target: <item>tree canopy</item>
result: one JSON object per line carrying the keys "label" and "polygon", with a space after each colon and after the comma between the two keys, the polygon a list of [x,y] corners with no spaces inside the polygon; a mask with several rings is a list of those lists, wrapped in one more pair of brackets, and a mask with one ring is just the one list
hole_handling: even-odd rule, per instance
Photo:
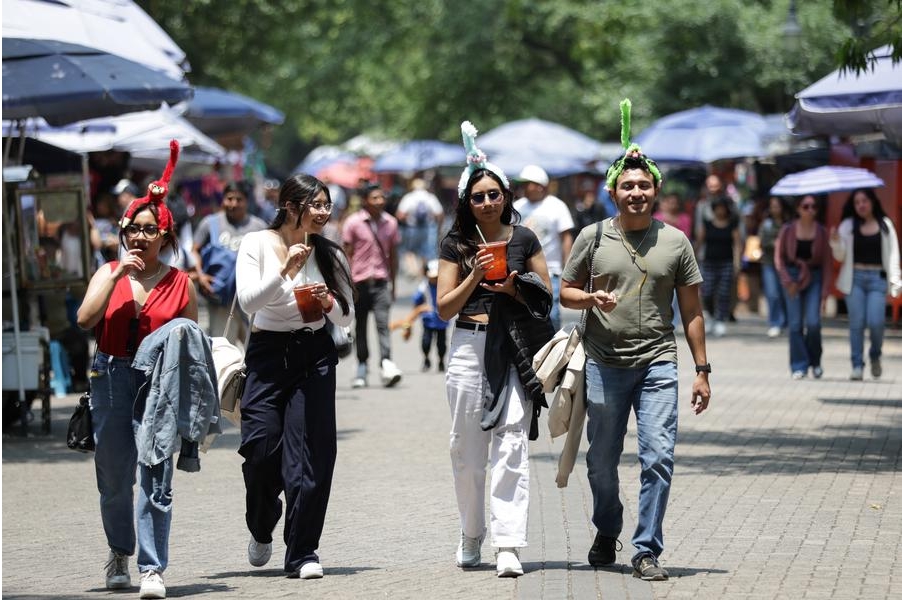
{"label": "tree canopy", "polygon": [[[631,96],[634,107],[634,132],[667,113],[707,104],[771,113],[789,110],[796,92],[838,66],[841,53],[854,51],[848,40],[857,32],[848,24],[860,14],[870,14],[872,39],[879,42],[887,3],[895,12],[894,27],[899,28],[900,0],[798,2],[797,15],[802,34],[791,40],[784,35],[790,0],[672,0],[667,3],[630,3],[607,0],[490,0],[451,2],[440,0],[244,0],[233,2],[206,0],[138,0],[187,53],[192,67],[189,78],[193,84],[218,86],[269,102],[287,114],[269,156],[284,170],[293,166],[312,145],[340,142],[360,133],[406,138],[458,139],[460,121],[470,119],[481,131],[517,118],[536,117],[558,122],[600,139],[615,140],[619,133],[618,100]],[[869,4],[870,12],[860,12],[859,4]]]}

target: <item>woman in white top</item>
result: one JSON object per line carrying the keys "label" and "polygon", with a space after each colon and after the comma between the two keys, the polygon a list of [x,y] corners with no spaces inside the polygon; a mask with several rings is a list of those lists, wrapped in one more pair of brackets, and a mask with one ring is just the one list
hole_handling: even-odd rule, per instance
{"label": "woman in white top", "polygon": [[[327,320],[342,327],[352,323],[354,302],[349,267],[341,248],[320,234],[331,215],[332,204],[327,186],[313,176],[295,175],[280,187],[277,215],[268,230],[246,234],[239,249],[236,268],[238,301],[245,312],[255,315],[246,355],[247,379],[241,406],[241,444],[238,452],[244,457],[243,471],[246,489],[246,522],[252,537],[247,550],[250,564],[259,567],[267,563],[272,553],[272,532],[283,512],[279,494],[284,491],[286,502],[284,538],[286,545],[284,568],[292,576],[307,579],[322,577],[323,571],[316,553],[323,528],[336,455],[335,370],[338,360],[334,344],[326,326]],[[314,307],[323,309],[305,321],[295,300],[294,287],[313,283]]]}
{"label": "woman in white top", "polygon": [[885,321],[886,294],[897,297],[902,290],[898,241],[893,223],[886,215],[873,189],[858,189],[851,193],[843,209],[842,220],[838,229],[831,232],[830,243],[833,255],[842,265],[835,286],[845,295],[849,319],[852,369],[850,380],[862,380],[864,364],[864,328],[869,330],[871,343],[869,354],[871,375],[876,379],[882,375],[881,355]]}

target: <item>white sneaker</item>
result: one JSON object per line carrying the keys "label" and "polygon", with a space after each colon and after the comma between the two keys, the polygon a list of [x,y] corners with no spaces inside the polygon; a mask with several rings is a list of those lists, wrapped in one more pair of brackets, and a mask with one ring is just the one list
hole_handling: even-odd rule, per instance
{"label": "white sneaker", "polygon": [[776,338],[780,336],[781,332],[781,328],[776,326],[772,326],[774,327],[770,327],[767,331],[767,337],[770,338]]}
{"label": "white sneaker", "polygon": [[267,564],[271,557],[272,553],[272,543],[259,543],[252,536],[248,545],[247,554],[248,552],[248,560],[251,565],[255,567],[261,567]]}
{"label": "white sneaker", "polygon": [[726,334],[727,330],[725,323],[721,321],[715,321],[713,328],[713,337],[722,337]]}
{"label": "white sneaker", "polygon": [[518,550],[515,548],[499,548],[496,558],[497,572],[497,577],[517,577],[524,574],[523,569],[518,557]]}
{"label": "white sneaker", "polygon": [[381,365],[381,378],[384,387],[392,387],[400,381],[402,377],[402,373],[398,367],[389,359],[383,359]]}
{"label": "white sneaker", "polygon": [[477,538],[472,538],[467,536],[461,531],[461,539],[456,554],[456,562],[458,567],[467,568],[478,567],[481,561],[481,546],[484,539],[484,535]]}
{"label": "white sneaker", "polygon": [[116,553],[110,550],[107,562],[105,566],[106,572],[106,589],[127,589],[131,587],[131,580],[128,568],[128,555]]}
{"label": "white sneaker", "polygon": [[850,380],[855,381],[863,381],[863,367],[853,367],[850,376]]}
{"label": "white sneaker", "polygon": [[316,562],[307,562],[301,566],[298,572],[298,577],[305,580],[312,579],[318,579],[323,577],[323,569],[320,563]]}
{"label": "white sneaker", "polygon": [[161,574],[154,570],[150,570],[141,573],[141,584],[139,598],[144,599],[166,599],[166,589]]}

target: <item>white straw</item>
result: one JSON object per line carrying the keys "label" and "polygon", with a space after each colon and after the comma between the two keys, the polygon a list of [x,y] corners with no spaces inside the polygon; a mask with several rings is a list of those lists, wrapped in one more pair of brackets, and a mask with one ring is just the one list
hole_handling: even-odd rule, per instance
{"label": "white straw", "polygon": [[487,240],[486,239],[480,229],[478,225],[475,225],[477,231],[479,235],[483,242],[483,243],[488,244]]}

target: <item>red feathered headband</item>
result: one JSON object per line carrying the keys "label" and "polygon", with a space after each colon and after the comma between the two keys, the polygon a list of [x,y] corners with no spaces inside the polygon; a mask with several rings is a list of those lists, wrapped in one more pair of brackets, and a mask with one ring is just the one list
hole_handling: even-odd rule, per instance
{"label": "red feathered headband", "polygon": [[170,231],[174,224],[172,214],[166,205],[165,200],[168,194],[168,188],[170,180],[178,159],[179,151],[178,141],[173,139],[170,143],[170,156],[169,161],[160,179],[153,182],[148,186],[148,194],[131,202],[120,222],[121,229],[130,224],[136,212],[147,205],[152,204],[157,207],[157,218],[160,229],[164,231]]}

